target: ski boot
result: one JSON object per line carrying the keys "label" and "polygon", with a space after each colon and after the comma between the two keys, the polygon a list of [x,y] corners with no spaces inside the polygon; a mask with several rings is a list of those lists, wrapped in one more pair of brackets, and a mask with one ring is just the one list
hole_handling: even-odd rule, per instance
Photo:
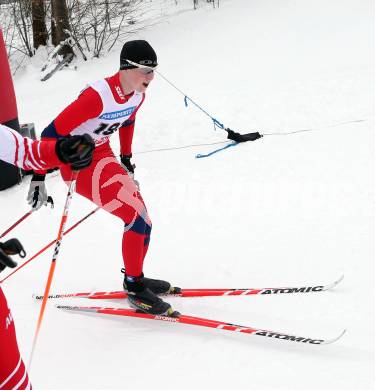
{"label": "ski boot", "polygon": [[[181,288],[177,287],[172,287],[170,283],[166,281],[162,280],[148,278],[144,277],[143,273],[139,276],[144,279],[143,280],[144,285],[151,290],[154,294],[161,295],[170,295],[177,294],[181,293]],[[125,275],[124,280],[123,287],[126,293],[128,291],[126,277],[126,273],[124,268],[120,270]]]}
{"label": "ski boot", "polygon": [[128,299],[130,306],[144,313],[168,316],[172,315],[174,312],[170,304],[164,301],[155,294],[160,293],[167,293],[170,289],[170,285],[168,282],[146,278],[143,275],[135,277],[125,275],[123,286],[125,291],[128,293]]}

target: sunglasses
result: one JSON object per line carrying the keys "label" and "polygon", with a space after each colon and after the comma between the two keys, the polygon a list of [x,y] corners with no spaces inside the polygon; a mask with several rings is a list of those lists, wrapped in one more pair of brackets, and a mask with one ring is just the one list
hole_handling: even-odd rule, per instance
{"label": "sunglasses", "polygon": [[154,73],[154,69],[155,70],[157,66],[153,67],[152,67],[145,65],[139,64],[135,62],[131,61],[127,59],[126,60],[127,62],[132,65],[139,69],[139,70],[142,74],[147,75]]}

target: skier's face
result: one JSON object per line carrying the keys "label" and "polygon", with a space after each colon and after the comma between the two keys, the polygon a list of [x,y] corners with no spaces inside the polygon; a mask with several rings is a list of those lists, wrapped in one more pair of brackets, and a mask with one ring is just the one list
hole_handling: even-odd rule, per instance
{"label": "skier's face", "polygon": [[147,71],[147,69],[140,69],[136,68],[138,69],[133,69],[134,73],[136,73],[135,80],[136,85],[135,90],[139,92],[145,92],[154,77],[154,72],[152,71]]}
{"label": "skier's face", "polygon": [[154,72],[146,72],[146,69],[136,68],[137,69],[132,69],[121,71],[124,72],[124,83],[123,87],[125,93],[130,93],[134,91],[144,93],[153,79],[154,77]]}

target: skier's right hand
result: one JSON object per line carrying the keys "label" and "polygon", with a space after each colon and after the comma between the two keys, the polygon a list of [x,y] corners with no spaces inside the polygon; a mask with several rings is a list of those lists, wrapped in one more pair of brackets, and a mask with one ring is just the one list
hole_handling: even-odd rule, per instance
{"label": "skier's right hand", "polygon": [[70,164],[72,170],[78,171],[87,167],[91,164],[93,157],[93,152],[95,148],[95,144],[92,138],[88,133],[83,135],[75,135],[68,137],[59,139],[56,143],[55,151],[59,159],[64,163]]}
{"label": "skier's right hand", "polygon": [[38,174],[34,174],[31,181],[27,198],[28,204],[35,210],[39,210],[43,205],[47,205],[49,198],[47,192],[45,184],[45,175]]}

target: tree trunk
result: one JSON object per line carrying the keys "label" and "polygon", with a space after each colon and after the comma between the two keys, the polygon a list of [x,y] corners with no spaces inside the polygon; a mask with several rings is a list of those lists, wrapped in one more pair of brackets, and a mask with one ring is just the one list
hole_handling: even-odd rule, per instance
{"label": "tree trunk", "polygon": [[[66,40],[70,35],[64,31],[71,31],[68,15],[68,11],[67,7],[66,0],[51,0],[52,12],[52,34],[56,33],[55,34],[55,42],[53,42],[55,46]],[[70,45],[66,44],[59,50],[59,54],[60,54],[65,56],[70,53],[74,55],[73,49]]]}
{"label": "tree trunk", "polygon": [[55,2],[53,1],[51,1],[51,39],[53,46],[57,46],[58,45],[57,38],[56,30],[56,26],[55,19],[56,21],[55,8]]}
{"label": "tree trunk", "polygon": [[45,46],[47,43],[48,36],[47,32],[47,28],[45,22],[45,13],[44,0],[32,0],[31,6],[32,8],[32,17],[33,39],[33,45],[36,50],[40,45]]}

